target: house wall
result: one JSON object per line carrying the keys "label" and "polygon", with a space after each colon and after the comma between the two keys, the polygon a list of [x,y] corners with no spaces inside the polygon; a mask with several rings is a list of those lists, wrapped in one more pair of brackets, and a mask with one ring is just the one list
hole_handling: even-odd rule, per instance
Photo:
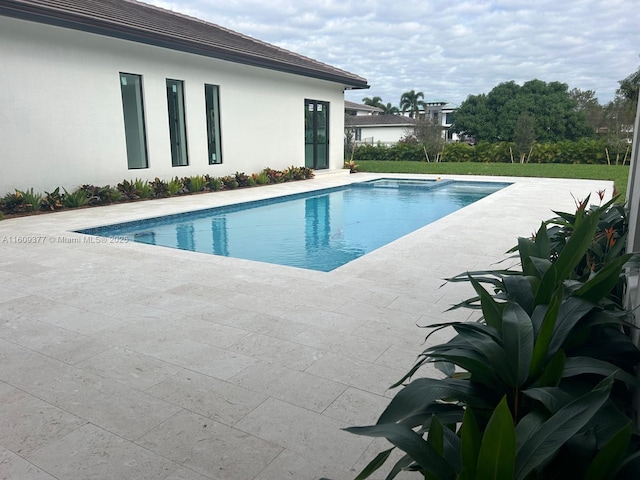
{"label": "house wall", "polygon": [[[113,185],[125,179],[159,177],[164,179],[201,174],[220,176],[240,171],[250,174],[268,167],[277,169],[304,165],[304,98],[330,102],[330,169],[342,168],[344,124],[343,86],[335,83],[243,65],[108,37],[4,17],[0,17],[0,80],[3,87],[0,91],[0,193],[33,187],[38,192],[49,191],[58,186],[73,189],[83,184]],[[119,72],[142,75],[149,164],[147,169],[128,170]],[[165,83],[167,78],[184,81],[185,103],[189,165],[172,168]],[[208,165],[204,83],[219,85],[220,93],[222,165]]]}
{"label": "house wall", "polygon": [[361,134],[362,142],[371,143],[371,138],[373,138],[373,144],[375,145],[379,142],[383,144],[396,144],[401,138],[405,137],[410,130],[410,127],[398,126],[379,126],[375,127],[356,127],[361,129]]}

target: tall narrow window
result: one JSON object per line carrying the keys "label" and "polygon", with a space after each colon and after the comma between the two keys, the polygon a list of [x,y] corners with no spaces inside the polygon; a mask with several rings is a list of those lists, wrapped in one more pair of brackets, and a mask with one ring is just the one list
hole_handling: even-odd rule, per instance
{"label": "tall narrow window", "polygon": [[206,117],[207,123],[208,152],[209,158],[209,164],[218,164],[222,163],[220,132],[219,86],[205,84]]}
{"label": "tall narrow window", "polygon": [[170,135],[172,163],[173,166],[188,166],[187,144],[184,101],[183,82],[179,80],[166,79],[166,84],[168,108],[169,129]]}
{"label": "tall narrow window", "polygon": [[124,118],[125,135],[128,164],[128,169],[135,169],[148,168],[148,163],[146,139],[145,123],[142,90],[142,77],[139,75],[120,73],[121,92]]}

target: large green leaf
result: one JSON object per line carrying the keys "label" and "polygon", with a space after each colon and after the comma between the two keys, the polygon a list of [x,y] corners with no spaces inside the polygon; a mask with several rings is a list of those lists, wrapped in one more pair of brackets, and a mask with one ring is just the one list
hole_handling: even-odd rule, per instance
{"label": "large green leaf", "polygon": [[444,456],[444,429],[437,416],[433,415],[431,420],[427,438],[427,442],[440,456]]}
{"label": "large green leaf", "polygon": [[568,393],[557,387],[538,387],[527,389],[522,391],[523,394],[543,404],[550,413],[554,414],[571,401],[573,400],[572,396]]}
{"label": "large green leaf", "polygon": [[445,480],[449,479],[453,480],[456,473],[452,467],[447,463],[441,455],[418,434],[408,427],[397,424],[380,424],[375,426],[345,428],[345,430],[355,434],[373,437],[384,437],[392,444],[406,453],[430,475],[435,479],[440,479]]}
{"label": "large green leaf", "polygon": [[552,266],[552,262],[547,258],[530,257],[531,264],[535,269],[536,275],[533,277],[539,280],[543,278],[548,269]]}
{"label": "large green leaf", "polygon": [[590,328],[597,325],[614,325],[620,327],[627,327],[632,329],[637,328],[631,320],[633,319],[632,312],[625,310],[620,311],[604,310],[596,310],[591,312],[585,320],[579,324],[581,328]]}
{"label": "large green leaf", "polygon": [[628,424],[617,432],[598,453],[587,469],[585,477],[585,480],[602,480],[614,478],[628,450],[630,442],[632,430],[632,425],[630,421]]}
{"label": "large green leaf", "polygon": [[608,377],[611,376],[626,383],[631,387],[640,388],[640,381],[637,377],[622,370],[617,366],[608,362],[599,359],[588,357],[567,357],[563,374],[564,378],[587,374],[595,374]]}
{"label": "large green leaf", "polygon": [[562,301],[558,309],[557,318],[554,326],[554,330],[548,347],[547,357],[554,355],[563,345],[565,341],[572,331],[576,324],[590,312],[594,308],[594,304],[582,298],[576,297],[570,297]]}
{"label": "large green leaf", "polygon": [[381,467],[382,467],[393,451],[397,447],[392,447],[392,448],[381,452],[364,468],[354,480],[362,480],[366,479]]}
{"label": "large green leaf", "polygon": [[477,465],[481,442],[481,433],[477,422],[471,408],[466,408],[460,431],[461,443],[461,449],[462,471],[460,476],[460,480],[475,480],[477,476]]}
{"label": "large green leaf", "polygon": [[535,257],[545,258],[549,258],[550,252],[550,245],[548,233],[546,225],[542,223],[535,236],[535,243],[537,247],[538,251],[538,255]]}
{"label": "large green leaf", "polygon": [[513,420],[505,396],[494,410],[483,435],[478,458],[477,475],[478,479],[512,480],[515,466],[516,450],[516,440]]}
{"label": "large green leaf", "polygon": [[414,412],[414,414],[405,418],[399,422],[411,428],[418,426],[422,426],[422,428],[428,428],[430,424],[430,419],[435,415],[444,425],[454,425],[462,421],[464,410],[462,406],[456,404],[444,403],[430,403],[423,408],[422,410]]}
{"label": "large green leaf", "polygon": [[[492,387],[496,387],[502,383],[508,385],[512,384],[511,372],[505,362],[501,363],[489,360],[483,355],[472,349],[448,348],[443,348],[439,349],[433,349],[430,353],[431,358],[438,361],[446,361],[457,365],[471,374],[472,378],[477,382]],[[494,369],[495,365],[499,365],[499,372]],[[506,354],[500,357],[506,359]]]}
{"label": "large green leaf", "polygon": [[481,324],[469,322],[465,324],[457,324],[453,327],[460,334],[446,344],[433,346],[425,350],[424,354],[433,359],[450,361],[471,373],[477,380],[489,385],[498,378],[507,385],[515,384],[515,376],[510,365],[510,359],[502,344],[501,336],[494,328]]}
{"label": "large green leaf", "polygon": [[575,229],[564,247],[559,254],[555,264],[557,271],[557,277],[560,282],[569,278],[570,274],[575,268],[587,252],[597,230],[600,208],[596,211],[588,215],[579,215],[576,221]]}
{"label": "large green leaf", "polygon": [[537,246],[534,241],[528,238],[520,237],[518,241],[517,249],[519,254],[523,272],[525,275],[529,275],[533,276],[538,273],[534,267],[531,263],[530,258],[535,257],[540,257]]}
{"label": "large green leaf", "polygon": [[[456,472],[460,472],[462,469],[461,454],[461,439],[453,430],[456,424],[451,424],[450,426],[443,429],[443,441],[444,446],[443,453],[445,460]],[[442,424],[446,424],[443,420]],[[462,417],[458,420],[461,421]]]}
{"label": "large green leaf", "polygon": [[499,331],[501,330],[502,318],[502,313],[505,305],[497,303],[491,295],[484,289],[480,283],[476,281],[473,277],[469,276],[469,279],[480,298],[483,314],[486,324],[494,328]]}
{"label": "large green leaf", "polygon": [[413,465],[415,465],[415,463],[409,455],[405,455],[400,459],[394,465],[385,478],[385,480],[391,480],[395,478],[399,474],[409,469]]}
{"label": "large green leaf", "polygon": [[547,364],[541,376],[535,383],[536,386],[541,387],[554,387],[559,384],[563,374],[566,357],[564,350],[560,349],[552,357]]}
{"label": "large green leaf", "polygon": [[516,438],[516,452],[520,449],[523,444],[533,435],[548,418],[551,415],[545,414],[542,409],[535,409],[523,416],[517,423],[515,428]]}
{"label": "large green leaf", "polygon": [[563,407],[540,426],[519,448],[516,455],[516,479],[523,480],[535,469],[552,458],[564,444],[589,422],[594,415],[599,411],[608,399],[613,381],[613,377],[608,377],[590,392],[580,397]]}
{"label": "large green leaf", "polygon": [[530,368],[530,375],[536,377],[544,371],[547,354],[549,350],[549,346],[552,338],[562,297],[562,290],[560,287],[552,297],[550,303],[546,309],[534,346]]}
{"label": "large green leaf", "polygon": [[491,404],[483,398],[482,392],[468,381],[451,379],[441,379],[421,378],[413,381],[397,393],[378,420],[378,424],[398,422],[423,410],[427,405],[438,400],[448,398],[455,398],[469,405],[481,408],[490,408]]}
{"label": "large green leaf", "polygon": [[478,337],[483,336],[491,339],[496,342],[501,342],[501,336],[499,331],[494,328],[484,324],[476,322],[458,322],[450,324],[460,336],[466,338],[478,336]]}
{"label": "large green leaf", "polygon": [[517,303],[529,314],[531,313],[533,302],[533,292],[531,282],[529,281],[529,277],[512,275],[514,276],[508,276],[503,278],[503,282],[509,299]]}
{"label": "large green leaf", "polygon": [[533,308],[539,305],[548,304],[551,300],[554,293],[562,283],[562,279],[559,277],[556,264],[552,264],[546,271],[543,276],[538,285],[534,295]]}
{"label": "large green leaf", "polygon": [[526,382],[529,377],[529,372],[533,351],[534,337],[532,321],[524,309],[518,304],[513,302],[509,302],[504,309],[502,329],[504,348],[507,358],[515,377],[515,383],[511,386],[521,386]]}
{"label": "large green leaf", "polygon": [[633,254],[628,254],[619,257],[609,262],[580,288],[574,292],[574,295],[596,303],[609,294],[618,281],[623,267],[632,256],[633,258]]}

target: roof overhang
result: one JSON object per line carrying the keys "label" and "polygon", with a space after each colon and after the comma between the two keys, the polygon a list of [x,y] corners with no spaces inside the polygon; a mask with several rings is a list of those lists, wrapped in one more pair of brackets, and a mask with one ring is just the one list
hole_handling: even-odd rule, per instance
{"label": "roof overhang", "polygon": [[[177,31],[166,30],[160,22],[153,23],[116,21],[105,14],[88,11],[80,12],[64,5],[75,2],[48,2],[5,0],[0,3],[0,15],[91,33],[193,54],[282,72],[299,75],[342,84],[345,89],[368,89],[367,79],[294,53],[199,20],[137,2],[125,1],[128,7],[143,9],[156,14],[164,22],[172,17],[183,24],[192,25],[201,30],[207,26],[218,34],[227,35],[233,40],[226,45],[222,42],[217,42],[215,38],[198,37]],[[83,2],[88,6],[97,2]],[[254,52],[249,48],[253,45],[257,48]]]}

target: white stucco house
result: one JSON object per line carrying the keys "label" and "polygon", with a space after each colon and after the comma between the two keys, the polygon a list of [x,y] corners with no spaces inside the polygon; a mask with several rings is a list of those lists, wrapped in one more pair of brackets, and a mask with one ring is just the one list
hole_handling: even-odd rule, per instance
{"label": "white stucco house", "polygon": [[382,108],[364,104],[361,104],[345,100],[345,115],[356,116],[378,115],[384,113],[384,110]]}
{"label": "white stucco house", "polygon": [[204,21],[131,0],[1,0],[0,5],[0,79],[4,87],[0,93],[0,193],[32,187],[41,193],[61,185],[68,189],[84,184],[107,185],[133,178],[153,179],[202,174],[221,176],[240,171],[252,174],[266,167],[281,169],[293,165],[324,169],[343,168],[344,90],[369,88],[365,78]]}
{"label": "white stucco house", "polygon": [[[451,142],[456,142],[460,140],[456,133],[451,132],[450,128],[452,124],[452,115],[458,107],[456,104],[445,101],[433,100],[435,101],[426,101],[422,103],[422,107],[418,115],[418,118],[423,119],[429,119],[433,124],[438,125],[442,128],[442,135],[444,140]],[[403,112],[403,115],[410,116],[410,112]]]}
{"label": "white stucco house", "polygon": [[[375,144],[393,145],[402,139],[413,134],[417,120],[411,117],[409,111],[396,115],[385,114],[382,108],[345,101],[346,127],[351,130],[354,140],[360,144]],[[442,139],[448,142],[459,142],[459,136],[450,130],[452,123],[452,114],[458,108],[454,104],[443,101],[424,102],[418,116],[419,120],[427,120],[440,127],[442,131]]]}
{"label": "white stucco house", "polygon": [[368,144],[375,145],[379,144],[388,145],[394,145],[403,138],[412,133],[416,123],[415,119],[400,115],[384,114],[377,114],[373,115],[347,115],[345,120],[347,128],[352,130],[354,139],[357,144]]}

